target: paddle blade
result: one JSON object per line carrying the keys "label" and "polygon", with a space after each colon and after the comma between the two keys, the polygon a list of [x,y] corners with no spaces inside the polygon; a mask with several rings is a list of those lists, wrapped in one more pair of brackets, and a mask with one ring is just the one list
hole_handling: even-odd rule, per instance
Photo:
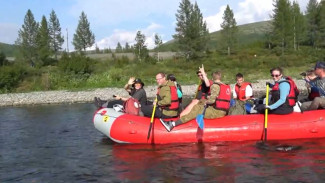
{"label": "paddle blade", "polygon": [[198,116],[197,114],[196,120],[200,129],[203,129],[204,127],[204,115],[203,114],[199,114]]}

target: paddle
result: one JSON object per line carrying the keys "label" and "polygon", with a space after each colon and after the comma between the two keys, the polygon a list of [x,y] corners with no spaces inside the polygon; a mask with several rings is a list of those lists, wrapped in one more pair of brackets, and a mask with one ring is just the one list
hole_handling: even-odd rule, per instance
{"label": "paddle", "polygon": [[[268,110],[266,107],[265,112],[264,129],[264,141],[260,142],[257,142],[256,144],[258,148],[271,151],[279,151],[286,152],[290,151],[297,150],[301,149],[301,146],[282,145],[270,146],[266,144],[267,138],[267,134],[268,116]],[[265,105],[268,106],[269,92],[269,86],[267,83],[266,94],[266,100]]]}
{"label": "paddle", "polygon": [[153,106],[153,110],[150,122],[149,131],[148,130],[147,140],[149,140],[152,127],[154,116],[157,104],[156,105],[157,101],[157,97],[156,96],[154,103],[156,104]]}
{"label": "paddle", "polygon": [[[265,109],[265,113],[264,128],[264,142],[268,141],[267,140],[267,130],[268,114],[268,108]],[[266,100],[265,105],[268,106],[269,94],[269,86],[267,83],[266,94]]]}
{"label": "paddle", "polygon": [[205,105],[203,110],[202,114],[197,115],[196,120],[198,124],[199,128],[203,130],[204,126],[204,117],[207,106],[208,105]]}

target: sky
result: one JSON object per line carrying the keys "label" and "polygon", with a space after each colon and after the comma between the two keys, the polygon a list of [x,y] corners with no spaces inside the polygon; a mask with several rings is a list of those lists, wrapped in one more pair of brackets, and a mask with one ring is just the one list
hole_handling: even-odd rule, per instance
{"label": "sky", "polygon": [[[172,39],[172,35],[175,34],[176,16],[181,0],[0,0],[0,42],[10,44],[14,44],[18,36],[18,32],[21,28],[28,9],[32,11],[34,17],[37,22],[41,21],[43,15],[48,19],[53,8],[60,22],[65,42],[62,46],[65,49],[74,50],[72,43],[73,35],[76,30],[81,12],[84,11],[90,23],[90,29],[95,35],[95,44],[101,49],[108,48],[115,49],[118,42],[124,47],[126,42],[130,45],[134,44],[137,31],[141,31],[146,37],[146,43],[149,49],[154,47],[154,35],[158,34],[164,43]],[[273,0],[196,0],[210,33],[220,30],[220,25],[222,21],[223,12],[228,4],[233,11],[238,26],[239,25],[261,21],[270,20],[270,17],[273,13]],[[296,0],[300,6],[302,12],[305,12],[309,0]],[[191,0],[193,4],[196,2]]]}

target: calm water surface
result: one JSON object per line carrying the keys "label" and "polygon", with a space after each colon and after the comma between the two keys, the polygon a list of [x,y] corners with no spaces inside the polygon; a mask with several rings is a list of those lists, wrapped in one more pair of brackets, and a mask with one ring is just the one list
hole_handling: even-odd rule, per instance
{"label": "calm water surface", "polygon": [[30,182],[35,183],[42,182],[325,182],[325,139],[278,142],[272,142],[271,146],[279,143],[302,146],[301,150],[286,152],[270,151],[256,148],[255,142],[230,142],[226,143],[184,144],[158,145],[154,146],[148,145],[121,145],[113,143],[93,127],[92,118],[95,107],[91,104],[74,104],[72,105],[45,105],[26,107],[12,107],[0,108],[0,182]]}

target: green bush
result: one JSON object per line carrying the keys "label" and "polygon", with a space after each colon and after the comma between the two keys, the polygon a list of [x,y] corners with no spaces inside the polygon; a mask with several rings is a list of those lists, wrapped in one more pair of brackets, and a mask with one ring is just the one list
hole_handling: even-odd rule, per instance
{"label": "green bush", "polygon": [[86,74],[90,74],[92,71],[91,66],[90,68],[91,63],[89,62],[91,62],[90,58],[80,54],[72,53],[70,56],[66,54],[63,54],[61,59],[60,60],[58,65],[59,65],[60,70],[66,73],[73,74],[82,75]]}
{"label": "green bush", "polygon": [[17,85],[18,87],[19,82],[21,81],[23,77],[26,72],[24,68],[22,67],[6,66],[2,66],[4,67],[0,67],[0,91],[3,92],[9,92],[14,90]]}

